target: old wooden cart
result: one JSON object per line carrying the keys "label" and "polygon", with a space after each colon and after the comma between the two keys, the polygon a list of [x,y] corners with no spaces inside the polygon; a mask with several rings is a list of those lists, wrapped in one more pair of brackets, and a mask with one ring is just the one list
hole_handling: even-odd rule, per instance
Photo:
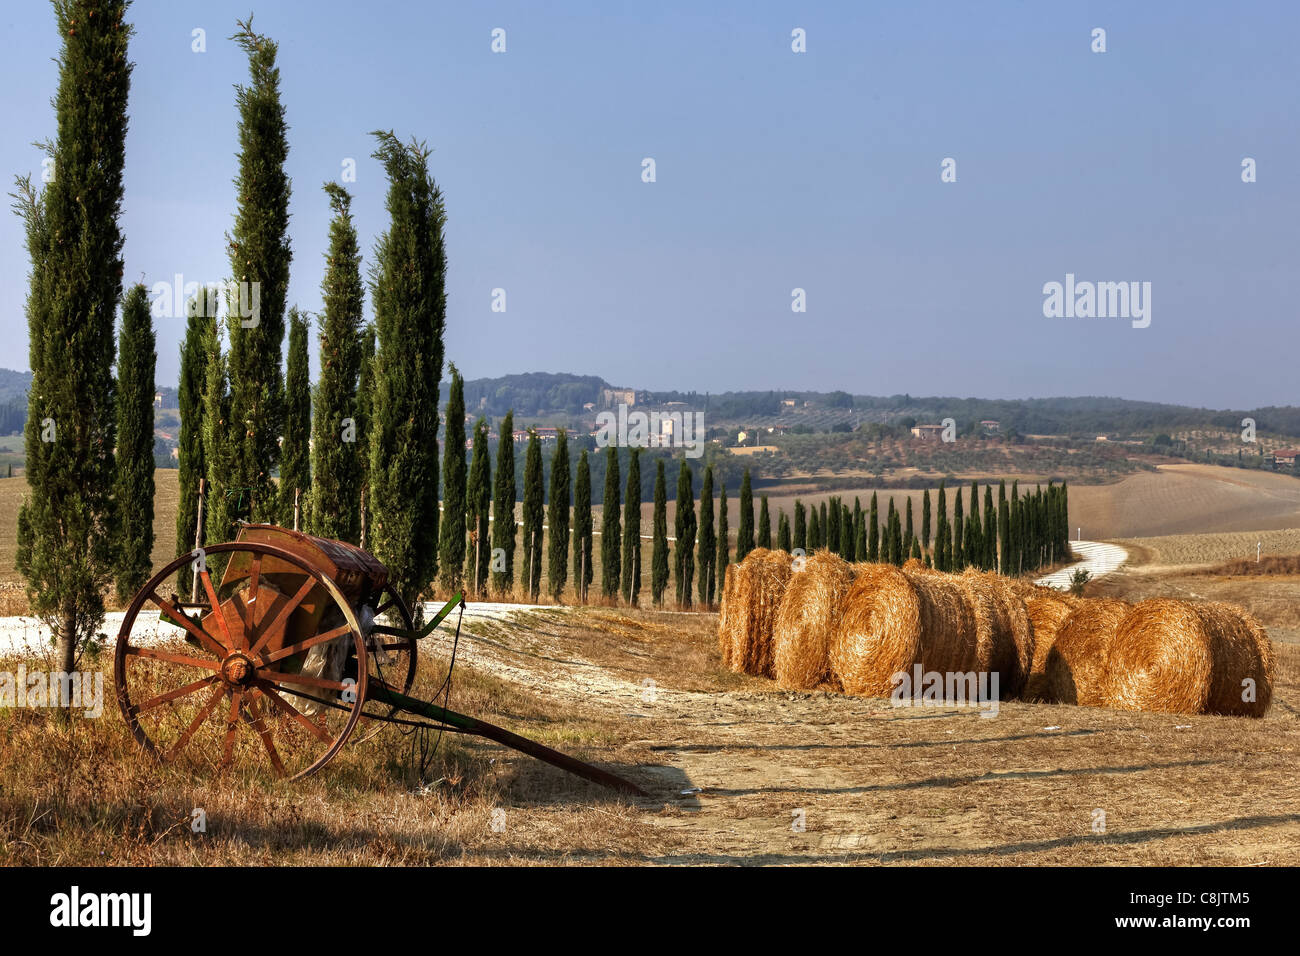
{"label": "old wooden cart", "polygon": [[[625,792],[642,794],[639,788],[624,779],[488,723],[408,695],[416,678],[418,641],[432,633],[451,611],[465,606],[459,594],[418,631],[384,564],[359,547],[269,525],[244,525],[236,541],[212,545],[176,559],[139,590],[127,610],[115,646],[115,683],[118,702],[133,736],[145,751],[165,762],[184,759],[225,769],[237,761],[263,761],[275,774],[296,780],[314,773],[336,756],[363,720],[375,725],[366,731],[369,737],[391,723],[483,736],[585,778]],[[197,574],[199,598],[188,602],[165,596],[181,570]],[[140,614],[150,604],[159,610],[158,627]],[[217,586],[211,568],[224,567]]]}

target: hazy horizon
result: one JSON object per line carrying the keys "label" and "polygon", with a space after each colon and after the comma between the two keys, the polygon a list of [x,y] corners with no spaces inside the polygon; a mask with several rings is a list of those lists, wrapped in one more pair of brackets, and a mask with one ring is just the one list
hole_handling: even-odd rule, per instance
{"label": "hazy horizon", "polygon": [[[874,11],[847,4],[667,4],[607,11],[584,6],[501,4],[486,12],[377,1],[364,8],[329,0],[305,13],[271,0],[254,5],[256,27],[278,41],[293,183],[289,303],[318,312],[329,209],[319,185],[355,159],[354,208],[366,268],[384,223],[384,182],[368,131],[382,127],[427,141],[448,208],[448,357],[471,379],[520,369],[584,368],[614,384],[661,391],[840,390],[865,396],[1119,397],[1226,410],[1297,404],[1290,360],[1298,343],[1290,283],[1300,210],[1294,50],[1300,8],[1274,2],[1136,10],[1121,2],[1053,6],[936,4]],[[246,81],[246,60],[228,37],[249,6],[220,0],[200,9],[136,2],[124,211],[125,281],[219,280],[228,273],[224,235],[233,222],[236,118],[233,85]],[[53,136],[58,38],[48,4],[8,8],[0,63],[6,131],[0,168],[40,179],[42,153],[31,143]],[[1082,281],[1151,283],[1149,328],[1121,318],[1045,318],[1045,283]],[[0,215],[0,291],[12,305],[0,321],[0,365],[26,370],[27,257],[18,217]],[[158,382],[175,382],[182,319],[158,318]],[[791,313],[792,289],[806,289],[807,313]],[[494,288],[507,290],[507,312],[490,311]],[[655,158],[656,183],[642,183],[642,158]],[[1106,29],[1106,53],[1091,52],[1093,28]],[[956,182],[940,182],[942,160],[956,159]],[[493,28],[506,30],[507,52],[491,52]],[[806,30],[806,53],[791,52],[793,29]],[[193,29],[206,30],[206,53],[192,53]],[[1254,159],[1258,181],[1243,183],[1241,162]]]}

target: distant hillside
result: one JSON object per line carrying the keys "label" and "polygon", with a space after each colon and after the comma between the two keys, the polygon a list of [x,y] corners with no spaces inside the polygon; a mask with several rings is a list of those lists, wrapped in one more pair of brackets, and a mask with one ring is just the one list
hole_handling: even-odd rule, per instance
{"label": "distant hillside", "polygon": [[8,369],[0,368],[0,404],[5,404],[17,399],[24,401],[31,383],[32,376],[30,372],[21,372]]}
{"label": "distant hillside", "polygon": [[[600,377],[557,373],[534,372],[465,381],[465,403],[467,411],[498,417],[513,409],[517,419],[548,413],[581,414],[585,403],[599,403],[601,390],[611,386]],[[447,395],[448,383],[444,382],[440,388],[440,395]]]}

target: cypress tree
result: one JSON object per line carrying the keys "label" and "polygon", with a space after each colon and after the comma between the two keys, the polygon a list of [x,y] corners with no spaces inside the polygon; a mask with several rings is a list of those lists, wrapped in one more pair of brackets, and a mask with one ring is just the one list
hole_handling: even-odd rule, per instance
{"label": "cypress tree", "polygon": [[980,504],[977,484],[972,482],[969,501],[969,515],[967,519],[965,549],[965,562],[967,566],[980,567],[983,550],[982,531],[980,515]]}
{"label": "cypress tree", "polygon": [[826,537],[826,547],[828,551],[838,554],[840,549],[840,507],[838,499],[832,495],[827,504],[826,520],[823,524],[823,531]]}
{"label": "cypress tree", "polygon": [[616,600],[619,594],[620,582],[622,543],[620,521],[620,481],[618,449],[612,445],[607,448],[604,487],[602,504],[601,585],[602,596],[609,601]]}
{"label": "cypress tree", "polygon": [[783,509],[779,509],[778,521],[777,544],[778,549],[790,552],[793,550],[789,521]]}
{"label": "cypress tree", "polygon": [[204,450],[208,494],[204,524],[205,544],[225,542],[234,536],[233,514],[237,513],[239,503],[236,496],[242,492],[226,487],[230,450],[233,444],[226,358],[222,351],[216,323],[208,321],[203,327],[201,345],[205,355],[205,372],[201,437]]}
{"label": "cypress tree", "polygon": [[919,539],[913,537],[911,548],[908,557],[920,560],[922,559],[921,549],[919,543]]}
{"label": "cypress tree", "polygon": [[997,540],[998,529],[997,520],[997,515],[994,509],[991,486],[986,485],[984,492],[984,546],[981,565],[984,570],[996,570]]}
{"label": "cypress tree", "polygon": [[923,553],[928,553],[931,545],[931,523],[932,519],[930,491],[926,488],[923,494],[922,502],[921,535],[920,543]]}
{"label": "cypress tree", "polygon": [[358,542],[364,549],[369,545],[368,532],[370,525],[370,423],[373,417],[373,395],[375,387],[374,369],[375,365],[376,333],[374,324],[367,324],[361,335],[361,354],[356,417],[359,470],[358,510],[359,522]]}
{"label": "cypress tree", "polygon": [[654,486],[653,535],[652,558],[652,600],[655,605],[661,605],[669,577],[666,511],[666,485],[663,459],[656,459],[656,474]]}
{"label": "cypress tree", "polygon": [[[203,400],[207,353],[204,344],[204,326],[213,324],[212,318],[207,315],[207,291],[200,288],[198,297],[188,302],[186,334],[181,346],[178,396],[180,423],[178,439],[178,488],[179,494],[175,548],[176,557],[190,552],[195,544],[198,519],[198,496],[200,479],[206,479],[206,467],[202,440]],[[179,594],[189,595],[194,574],[191,567],[185,565],[178,573],[176,586]],[[198,542],[204,542],[203,530],[198,528]]]}
{"label": "cypress tree", "polygon": [[500,424],[497,453],[497,465],[494,485],[492,545],[493,549],[493,562],[492,583],[497,594],[502,596],[513,590],[514,578],[514,557],[517,528],[515,514],[516,486],[513,429],[513,411],[509,410]]}
{"label": "cypress tree", "polygon": [[583,448],[579,457],[574,485],[573,530],[573,567],[575,578],[575,588],[579,602],[586,603],[589,592],[589,586],[594,577],[594,570],[592,566],[593,538],[593,521],[591,507],[591,477],[587,451]]}
{"label": "cypress tree", "polygon": [[854,558],[854,532],[852,515],[846,504],[841,504],[839,555],[851,562]]}
{"label": "cypress tree", "polygon": [[674,569],[675,575],[676,596],[679,607],[689,608],[692,603],[692,588],[694,581],[694,554],[697,523],[694,507],[693,476],[687,462],[683,459],[679,470],[675,519]]}
{"label": "cypress tree", "polygon": [[954,515],[952,525],[952,544],[949,556],[949,571],[961,571],[965,567],[963,502],[960,485],[955,489],[954,498]]}
{"label": "cypress tree", "polygon": [[700,500],[698,554],[697,560],[699,581],[698,594],[700,603],[707,607],[713,603],[716,587],[716,568],[717,546],[715,528],[713,497],[713,466],[706,466],[703,479]]}
{"label": "cypress tree", "polygon": [[539,439],[535,431],[530,428],[525,460],[524,489],[522,516],[523,571],[525,575],[525,588],[531,602],[536,603],[540,592],[542,571],[543,523],[543,466]]}
{"label": "cypress tree", "polygon": [[911,556],[913,550],[912,545],[915,540],[913,518],[913,509],[911,497],[907,498],[906,513],[906,520],[903,541],[903,550],[904,558]]}
{"label": "cypress tree", "polygon": [[232,517],[273,522],[280,505],[270,476],[280,457],[278,441],[285,423],[285,392],[281,367],[291,252],[288,234],[290,181],[285,169],[288,151],[287,125],[280,97],[276,42],[253,31],[251,20],[238,22],[234,39],[248,57],[250,84],[236,87],[240,151],[235,182],[238,207],[228,244],[231,275],[239,286],[230,293],[227,313],[230,420],[234,426],[229,451],[229,476],[220,476],[230,489],[242,491]]}
{"label": "cypress tree", "polygon": [[1000,480],[998,502],[998,536],[1000,547],[997,557],[997,567],[1000,573],[1005,574],[1009,573],[1010,565],[1009,561],[1010,531],[1010,511],[1006,491],[1005,480]]}
{"label": "cypress tree", "polygon": [[817,507],[813,506],[811,510],[811,520],[808,531],[808,553],[811,554],[821,549],[821,538],[819,512]]}
{"label": "cypress tree", "polygon": [[[393,571],[395,588],[411,604],[437,574],[439,543],[438,402],[444,355],[443,338],[446,318],[444,225],[445,215],[441,192],[428,172],[428,149],[421,144],[401,145],[392,133],[378,133],[375,157],[383,163],[390,183],[386,202],[390,226],[376,243],[370,289],[377,333],[369,443],[368,536],[374,540],[370,550]],[[463,416],[460,446],[463,460]]]}
{"label": "cypress tree", "polygon": [[832,545],[829,535],[829,509],[826,501],[822,501],[819,507],[820,517],[818,545],[819,549],[830,549]]}
{"label": "cypress tree", "polygon": [[466,462],[465,413],[463,391],[463,379],[453,362],[449,366],[451,378],[448,402],[446,406],[446,425],[445,448],[442,465],[442,486],[443,502],[440,529],[438,564],[440,568],[439,583],[444,593],[449,596],[461,591],[464,585],[462,571],[465,562],[467,529],[466,516],[467,467]]}
{"label": "cypress tree", "polygon": [[947,513],[945,483],[941,480],[937,491],[936,518],[936,528],[934,544],[934,560],[933,565],[936,570],[949,571],[948,558],[948,544],[950,539]]}
{"label": "cypress tree", "polygon": [[880,538],[877,493],[873,492],[867,519],[867,531],[868,559],[871,563],[880,561]]}
{"label": "cypress tree", "polygon": [[1009,521],[1009,536],[1011,543],[1010,551],[1013,562],[1008,572],[1018,576],[1022,571],[1022,535],[1018,480],[1013,480],[1011,495]]}
{"label": "cypress tree", "polygon": [[865,551],[859,556],[858,551],[858,541],[861,531],[865,529],[863,510],[858,496],[855,496],[851,527],[853,546],[851,552],[846,555],[846,559],[852,561],[860,561],[865,560]]}
{"label": "cypress tree", "polygon": [[547,523],[549,527],[548,585],[552,599],[559,603],[568,577],[568,554],[570,531],[571,480],[566,431],[559,428],[552,460],[547,512]]}
{"label": "cypress tree", "polygon": [[740,511],[737,547],[737,562],[743,561],[745,556],[755,548],[753,499],[750,472],[747,468],[743,473],[740,496]]}
{"label": "cypress tree", "polygon": [[901,566],[904,560],[903,541],[900,516],[900,512],[894,508],[892,497],[890,503],[890,562],[897,566]]}
{"label": "cypress tree", "polygon": [[116,597],[124,606],[151,576],[151,555],[153,543],[154,491],[154,409],[156,352],[155,341],[146,289],[142,284],[136,284],[127,292],[123,305],[118,354],[115,499],[117,507],[118,558],[116,572]]}
{"label": "cypress tree", "polygon": [[728,506],[725,483],[720,487],[716,561],[718,581],[717,592],[719,596],[723,593],[725,578],[730,560]]}
{"label": "cypress tree", "polygon": [[481,415],[474,425],[473,452],[466,487],[465,519],[469,534],[465,563],[465,584],[477,595],[483,596],[487,590],[491,560],[490,523],[490,510],[492,497],[487,422]]}
{"label": "cypress tree", "polygon": [[762,496],[760,500],[760,507],[757,538],[757,546],[771,550],[772,536],[770,516],[767,496]]}
{"label": "cypress tree", "polygon": [[283,410],[284,418],[283,438],[280,450],[280,522],[282,526],[293,527],[295,492],[298,493],[300,518],[299,529],[304,530],[311,524],[305,519],[311,487],[310,470],[311,400],[307,347],[308,323],[294,307],[289,313],[289,341]]}
{"label": "cypress tree", "polygon": [[867,561],[868,549],[866,525],[866,512],[861,512],[857,517],[855,525],[855,561],[860,562]]}
{"label": "cypress tree", "polygon": [[56,172],[53,181],[37,194],[28,178],[20,180],[17,208],[24,219],[31,269],[26,312],[29,325],[29,362],[32,373],[25,430],[27,496],[19,509],[16,564],[26,581],[30,608],[53,633],[59,670],[71,673],[83,643],[96,633],[105,613],[101,594],[114,575],[111,532],[115,426],[113,383],[115,311],[121,293],[122,239],[119,227],[130,68],[127,51],[131,28],[124,20],[126,4],[120,0],[97,3],[82,0],[55,5],[61,44],[58,93],[54,99],[58,134],[48,151]]}
{"label": "cypress tree", "polygon": [[623,598],[628,604],[633,605],[637,603],[641,582],[641,503],[642,497],[639,458],[640,448],[632,448],[630,452],[629,467],[624,498],[622,566],[621,575]]}
{"label": "cypress tree", "polygon": [[351,196],[345,188],[329,181],[323,185],[332,210],[325,274],[321,286],[323,306],[318,343],[321,375],[315,387],[312,406],[311,489],[308,526],[315,535],[357,544],[360,536],[360,496],[365,455],[364,435],[359,422],[358,382],[361,372],[363,349],[361,330],[364,298],[358,238],[350,211]]}
{"label": "cypress tree", "polygon": [[806,553],[808,549],[806,510],[802,502],[796,499],[794,503],[794,515],[792,544],[795,549],[802,550]]}

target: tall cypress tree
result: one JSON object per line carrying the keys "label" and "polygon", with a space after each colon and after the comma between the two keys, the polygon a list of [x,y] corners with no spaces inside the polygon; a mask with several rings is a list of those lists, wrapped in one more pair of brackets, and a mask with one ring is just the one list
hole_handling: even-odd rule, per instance
{"label": "tall cypress tree", "polygon": [[1010,515],[1009,503],[1007,498],[1004,478],[999,484],[998,507],[998,538],[1000,546],[997,556],[996,566],[1000,573],[1005,574],[1009,573]]}
{"label": "tall cypress tree", "polygon": [[1011,563],[1008,573],[1015,575],[1022,573],[1023,565],[1021,518],[1018,485],[1018,480],[1013,480],[1010,503],[1009,528]]}
{"label": "tall cypress tree", "polygon": [[965,567],[963,502],[960,485],[954,491],[954,514],[952,528],[952,545],[949,556],[949,571],[961,571]]}
{"label": "tall cypress tree", "polygon": [[373,417],[373,395],[375,387],[374,370],[375,366],[376,332],[373,324],[368,324],[361,334],[361,354],[357,404],[356,435],[358,445],[359,473],[358,513],[359,519],[358,541],[363,548],[369,548],[370,506],[370,423]]}
{"label": "tall cypress tree", "polygon": [[867,521],[868,561],[877,562],[881,560],[879,544],[880,544],[879,533],[878,504],[877,493],[873,491]]}
{"label": "tall cypress tree", "polygon": [[859,562],[864,562],[868,560],[868,546],[866,526],[866,512],[859,513],[855,522],[855,549],[854,561]]}
{"label": "tall cypress tree", "polygon": [[539,439],[535,431],[530,427],[525,459],[524,487],[522,515],[523,570],[525,577],[525,589],[531,602],[536,602],[540,592],[542,572],[543,527],[544,513],[543,465]]}
{"label": "tall cypress tree", "polygon": [[652,556],[652,574],[651,587],[653,604],[662,604],[663,595],[667,585],[669,575],[667,545],[666,494],[666,485],[663,458],[656,460],[656,474],[654,486],[653,537]]}
{"label": "tall cypress tree", "polygon": [[117,507],[118,556],[116,574],[116,597],[124,606],[151,575],[154,505],[154,410],[156,350],[147,292],[141,283],[127,291],[122,310],[122,323],[118,354],[115,500]]}
{"label": "tall cypress tree", "polygon": [[797,550],[802,550],[806,553],[808,549],[806,514],[806,509],[802,502],[796,499],[794,503],[794,515],[792,545]]}
{"label": "tall cypress tree", "polygon": [[402,145],[391,132],[377,134],[376,158],[384,164],[389,181],[387,208],[391,223],[376,245],[370,285],[378,342],[373,371],[375,386],[371,403],[368,505],[372,518],[368,531],[374,554],[390,568],[396,589],[411,604],[437,575],[439,535],[438,390],[443,368],[446,311],[444,227],[445,215],[441,192],[428,172],[429,150],[421,144]]}
{"label": "tall cypress tree", "polygon": [[642,496],[640,475],[639,448],[632,448],[630,452],[628,475],[624,497],[623,538],[623,548],[621,577],[624,602],[634,606],[637,602],[641,583],[641,504]]}
{"label": "tall cypress tree", "polygon": [[737,562],[743,561],[745,556],[755,548],[753,499],[750,472],[747,468],[743,473],[740,494],[740,512],[738,530],[737,553]]}
{"label": "tall cypress tree", "polygon": [[865,547],[861,556],[857,552],[857,543],[861,533],[865,528],[863,511],[859,497],[855,495],[852,517],[852,532],[853,548],[850,554],[846,555],[846,559],[852,561],[866,560]]}
{"label": "tall cypress tree", "polygon": [[620,521],[620,480],[618,450],[616,446],[611,445],[607,448],[604,486],[602,506],[601,585],[602,596],[609,601],[617,599],[620,587],[621,555],[622,547]]}
{"label": "tall cypress tree", "polygon": [[[207,352],[204,346],[203,325],[213,325],[213,319],[207,315],[207,291],[200,288],[198,296],[187,304],[187,328],[180,352],[180,373],[178,393],[180,424],[178,439],[178,486],[179,494],[175,550],[176,556],[190,552],[195,544],[198,521],[198,503],[199,481],[207,477],[202,438],[203,399]],[[178,572],[177,585],[178,593],[189,596],[194,572],[190,566],[185,566]],[[203,531],[198,528],[198,541],[204,542]]]}
{"label": "tall cypress tree", "polygon": [[827,503],[826,520],[823,525],[823,532],[826,537],[826,547],[829,552],[838,554],[840,550],[840,506],[838,497],[832,496]]}
{"label": "tall cypress tree", "polygon": [[984,570],[991,570],[996,569],[997,537],[998,530],[997,515],[994,509],[991,486],[986,485],[984,492],[984,530],[983,549],[981,565]]}
{"label": "tall cypress tree", "polygon": [[29,362],[32,373],[25,430],[27,494],[18,515],[17,567],[26,580],[28,604],[55,636],[60,670],[71,673],[81,646],[99,629],[104,613],[102,593],[114,572],[111,542],[114,428],[113,378],[115,311],[121,291],[122,239],[119,227],[130,64],[126,55],[132,28],[124,22],[125,2],[78,0],[54,7],[62,47],[59,60],[59,90],[54,100],[58,134],[50,149],[56,176],[38,195],[27,178],[19,181],[18,210],[24,219],[31,270],[26,312],[29,325]]}
{"label": "tall cypress tree", "polygon": [[890,562],[897,566],[901,566],[904,560],[903,541],[900,512],[894,507],[892,497],[890,503]]}
{"label": "tall cypress tree", "polygon": [[850,561],[854,560],[854,531],[852,514],[846,505],[841,503],[840,508],[841,513],[840,520],[840,536],[838,552],[844,559]]}
{"label": "tall cypress tree", "polygon": [[321,374],[314,390],[312,412],[310,529],[316,535],[357,544],[360,534],[360,496],[365,455],[364,433],[359,426],[358,387],[362,358],[363,286],[358,238],[350,211],[351,196],[342,186],[328,181],[323,187],[333,211],[322,287],[323,310],[318,341]]}
{"label": "tall cypress tree", "polygon": [[911,497],[907,498],[906,513],[906,517],[903,541],[903,553],[905,559],[912,554],[912,544],[915,539],[913,519],[913,509]]}
{"label": "tall cypress tree", "polygon": [[574,486],[573,527],[573,553],[575,588],[579,601],[584,603],[588,600],[589,586],[594,576],[592,564],[593,538],[593,522],[591,506],[591,477],[587,451],[583,448],[578,459]]}
{"label": "tall cypress tree", "polygon": [[829,510],[827,501],[822,501],[819,507],[820,516],[819,529],[819,547],[828,550],[832,549],[833,545],[830,538],[829,531]]}
{"label": "tall cypress tree", "polygon": [[492,543],[493,550],[492,579],[493,588],[498,595],[503,596],[514,588],[514,557],[517,529],[515,515],[516,485],[513,430],[513,410],[506,414],[499,426],[496,473],[494,480]]}
{"label": "tall cypress tree", "polygon": [[813,553],[821,549],[822,545],[819,513],[819,509],[814,505],[811,509],[811,518],[808,530],[808,549],[809,554]]}
{"label": "tall cypress tree", "polygon": [[950,537],[947,512],[945,484],[941,479],[937,493],[936,513],[937,513],[934,547],[934,569],[942,571],[950,571],[948,548]]}
{"label": "tall cypress tree", "polygon": [[784,551],[792,552],[793,548],[789,521],[783,509],[779,509],[777,539],[777,548]]}
{"label": "tall cypress tree", "polygon": [[760,507],[757,534],[757,546],[771,550],[772,536],[770,515],[767,496],[762,496],[760,500]]}
{"label": "tall cypress tree", "polygon": [[462,572],[466,550],[466,485],[467,481],[465,415],[462,378],[453,362],[449,366],[451,380],[446,415],[445,450],[442,465],[443,501],[439,543],[439,584],[447,596],[461,591],[463,586]]}
{"label": "tall cypress tree", "polygon": [[716,585],[716,541],[713,499],[713,473],[712,466],[706,466],[702,483],[700,503],[698,550],[698,594],[700,603],[706,606],[713,604]]}
{"label": "tall cypress tree", "polygon": [[219,543],[233,538],[236,530],[232,517],[239,511],[237,495],[243,493],[226,487],[225,481],[229,473],[229,457],[233,442],[226,358],[222,351],[216,322],[207,322],[202,326],[201,344],[204,354],[205,376],[202,399],[203,407],[201,437],[204,450],[207,486],[206,511],[204,524],[205,544]]}
{"label": "tall cypress tree", "polygon": [[923,552],[927,552],[930,550],[932,513],[931,512],[931,501],[929,489],[927,488],[923,492],[922,505],[921,530],[921,547]]}
{"label": "tall cypress tree", "polygon": [[728,504],[725,483],[720,487],[716,563],[718,580],[717,591],[719,596],[724,593],[725,579],[730,562],[729,523],[728,512]]}
{"label": "tall cypress tree", "polygon": [[552,456],[550,486],[548,498],[547,521],[549,528],[548,573],[548,587],[553,600],[560,601],[568,576],[567,562],[570,533],[570,514],[571,492],[570,466],[565,429],[559,429],[555,449]]}
{"label": "tall cypress tree", "polygon": [[483,595],[487,591],[491,555],[490,528],[490,511],[492,494],[489,455],[488,424],[481,415],[474,425],[473,452],[466,487],[465,519],[470,538],[467,545],[465,583],[477,595]]}
{"label": "tall cypress tree", "polygon": [[288,234],[290,181],[285,168],[288,152],[287,125],[280,97],[277,43],[253,30],[251,20],[238,22],[233,38],[248,57],[250,84],[236,87],[240,151],[235,182],[238,207],[228,242],[231,276],[239,286],[230,293],[227,317],[229,348],[228,361],[232,432],[228,476],[220,476],[229,489],[241,492],[232,517],[274,521],[280,504],[270,475],[280,459],[278,442],[285,422],[285,398],[281,361],[291,252]]}
{"label": "tall cypress tree", "polygon": [[675,519],[674,577],[678,607],[690,608],[692,601],[692,588],[694,580],[694,554],[697,523],[694,506],[693,475],[684,457],[679,470]]}
{"label": "tall cypress tree", "polygon": [[311,420],[310,387],[307,347],[308,323],[296,308],[289,311],[289,335],[288,364],[285,377],[284,426],[280,457],[281,462],[279,496],[280,524],[287,527],[293,527],[295,496],[298,492],[300,517],[299,529],[305,529],[311,525],[305,520],[310,490],[310,450]]}
{"label": "tall cypress tree", "polygon": [[970,489],[969,508],[969,514],[967,519],[965,545],[965,562],[967,566],[979,567],[983,550],[982,533],[980,514],[980,504],[977,484],[973,481]]}

